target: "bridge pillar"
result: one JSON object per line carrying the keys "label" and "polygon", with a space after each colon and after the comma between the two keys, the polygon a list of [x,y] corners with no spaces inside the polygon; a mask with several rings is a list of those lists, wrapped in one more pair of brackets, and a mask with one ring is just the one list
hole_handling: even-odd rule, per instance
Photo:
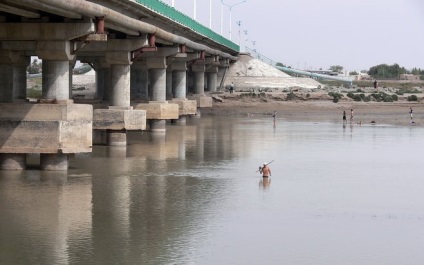
{"label": "bridge pillar", "polygon": [[[15,97],[15,89],[18,89],[18,84],[14,83],[15,72],[18,70],[16,66],[16,52],[8,51],[1,51],[0,62],[0,103],[10,103],[14,101]],[[9,170],[21,170],[26,168],[26,154],[2,153],[4,154],[0,154],[0,169]],[[26,87],[26,75],[25,76],[25,89]],[[26,68],[24,73],[26,74]],[[18,83],[22,85],[22,82]]]}
{"label": "bridge pillar", "polygon": [[131,66],[131,75],[130,73],[131,78],[130,82],[131,90],[131,96],[134,100],[139,101],[148,101],[149,94],[148,91],[148,85],[149,77],[148,79],[149,74],[147,66],[145,62],[141,61],[135,61]]}
{"label": "bridge pillar", "polygon": [[110,64],[107,63],[104,59],[105,58],[99,58],[94,64],[96,83],[95,93],[94,97],[98,100],[102,102],[110,102],[111,94],[111,88],[109,80],[110,80]]}
{"label": "bridge pillar", "polygon": [[205,77],[205,65],[203,64],[193,64],[192,66],[192,70],[194,74],[194,90],[195,94],[200,95],[204,95],[204,90],[205,80],[204,75]]}
{"label": "bridge pillar", "polygon": [[172,83],[174,94],[173,92],[174,97],[171,102],[178,104],[179,108],[179,116],[178,120],[173,121],[180,124],[185,124],[187,115],[192,115],[196,114],[197,108],[197,102],[193,100],[188,100],[186,96],[187,86],[187,58],[176,58],[170,66],[173,71],[172,78]]}
{"label": "bridge pillar", "polygon": [[18,60],[15,61],[13,65],[13,101],[26,101],[27,99],[26,95],[27,89],[27,66],[29,65],[30,61],[30,56],[19,56]]}
{"label": "bridge pillar", "polygon": [[14,51],[9,51],[0,51],[0,102],[5,103],[9,103],[13,102],[14,96],[14,84],[13,86],[14,69],[13,64],[16,58],[18,53]]}
{"label": "bridge pillar", "polygon": [[[131,106],[131,68],[133,51],[139,49],[147,44],[145,37],[141,36],[140,38],[135,39],[110,39],[106,42],[96,42],[90,43],[79,50],[79,56],[83,58],[87,58],[91,61],[98,60],[98,79],[99,91],[103,85],[104,101],[108,101],[109,106],[94,109],[93,126],[96,143],[106,144],[112,146],[127,146],[127,130],[144,130],[146,127],[146,112],[142,110],[134,110]],[[103,56],[97,59],[92,57],[98,57]],[[103,81],[99,80],[103,76]]]}
{"label": "bridge pillar", "polygon": [[198,108],[208,107],[212,107],[212,98],[207,96],[206,97],[204,92],[205,80],[205,64],[203,63],[196,63],[192,65],[192,70],[194,74],[195,91],[195,95],[193,95],[194,99],[196,99]]}
{"label": "bridge pillar", "polygon": [[[38,48],[37,53],[39,58],[43,59],[42,70],[42,102],[51,103],[68,104],[72,103],[70,100],[70,61],[74,60],[74,55],[71,55],[71,43],[68,41],[56,41],[48,42],[42,41],[38,43]],[[59,153],[47,154],[40,154],[40,167],[44,170],[67,170],[68,166],[68,155]]]}
{"label": "bridge pillar", "polygon": [[173,76],[172,69],[169,65],[166,71],[166,98],[167,100],[171,100],[173,97],[173,89],[172,85],[173,81]]}
{"label": "bridge pillar", "polygon": [[217,79],[218,67],[214,66],[212,66],[207,69],[207,88],[209,92],[216,92],[217,90]]}
{"label": "bridge pillar", "polygon": [[[110,71],[111,98],[110,103],[109,109],[115,109],[130,110],[130,64],[131,62],[130,57],[130,53],[124,51],[120,53],[107,53],[106,56],[111,64]],[[107,130],[107,144],[111,146],[127,146],[127,137],[126,130],[113,130],[109,129],[111,130]],[[108,55],[113,56],[113,58],[108,58]]]}
{"label": "bridge pillar", "polygon": [[166,71],[168,64],[167,58],[174,55],[179,52],[177,47],[172,47],[168,48],[158,48],[158,52],[143,54],[141,60],[145,62],[149,71],[149,78],[151,89],[151,102],[137,104],[135,108],[145,110],[150,127],[150,132],[158,134],[166,134],[166,120],[174,119],[178,119],[178,105],[174,104],[170,104],[166,101],[167,97],[167,71]]}

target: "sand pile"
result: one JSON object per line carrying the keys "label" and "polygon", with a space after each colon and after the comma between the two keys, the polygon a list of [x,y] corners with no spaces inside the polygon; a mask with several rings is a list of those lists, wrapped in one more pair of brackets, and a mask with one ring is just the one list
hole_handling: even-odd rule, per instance
{"label": "sand pile", "polygon": [[321,87],[321,84],[315,80],[310,78],[303,78],[293,77],[281,71],[266,63],[252,57],[248,54],[240,54],[240,59],[230,66],[225,79],[224,86],[227,87],[233,82],[235,86],[236,91],[271,91],[275,92],[280,91],[289,91],[293,89],[301,89],[308,91]]}

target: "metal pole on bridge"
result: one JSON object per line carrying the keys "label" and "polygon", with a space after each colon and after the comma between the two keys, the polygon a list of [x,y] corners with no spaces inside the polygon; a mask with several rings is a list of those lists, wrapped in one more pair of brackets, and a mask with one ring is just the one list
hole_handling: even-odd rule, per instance
{"label": "metal pole on bridge", "polygon": [[193,19],[196,20],[196,0],[193,0],[193,6],[194,10],[193,11]]}
{"label": "metal pole on bridge", "polygon": [[[232,5],[229,5],[225,3],[222,0],[222,4],[228,6],[230,11],[229,17],[230,15],[229,28],[229,36],[231,41],[232,39],[232,7],[236,6],[237,5],[241,4],[245,2],[247,2],[247,0],[242,0],[244,1],[241,1]],[[222,16],[221,17],[222,19]],[[221,26],[222,28],[222,25]]]}

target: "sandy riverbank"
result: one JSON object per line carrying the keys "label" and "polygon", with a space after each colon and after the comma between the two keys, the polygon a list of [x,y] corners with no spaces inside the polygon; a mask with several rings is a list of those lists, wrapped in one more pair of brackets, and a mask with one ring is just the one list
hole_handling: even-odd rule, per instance
{"label": "sandy riverbank", "polygon": [[[338,121],[342,122],[342,114],[344,109],[347,115],[347,119],[350,120],[350,109],[354,109],[354,119],[355,123],[360,122],[363,124],[372,124],[373,120],[377,124],[384,124],[400,126],[424,126],[424,105],[420,102],[413,102],[403,101],[384,103],[386,102],[367,102],[341,101],[335,104],[330,100],[306,100],[283,101],[267,100],[267,103],[257,99],[251,99],[225,98],[222,102],[214,102],[212,108],[202,109],[202,115],[229,116],[264,117],[272,118],[274,110],[278,118],[290,120],[309,121]],[[410,107],[413,107],[413,119],[414,123],[412,123],[409,115]]]}

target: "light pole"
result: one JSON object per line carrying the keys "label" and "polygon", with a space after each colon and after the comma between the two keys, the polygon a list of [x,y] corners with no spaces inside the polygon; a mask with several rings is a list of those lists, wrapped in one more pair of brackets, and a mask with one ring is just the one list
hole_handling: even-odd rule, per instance
{"label": "light pole", "polygon": [[[232,9],[233,7],[243,3],[247,1],[248,0],[244,0],[239,2],[232,5],[229,5],[223,2],[223,0],[220,2],[224,5],[229,7],[230,14],[229,23],[229,30],[230,40],[232,40],[232,30],[231,32],[232,26]],[[222,11],[221,13],[221,22],[222,20]],[[222,27],[222,25],[220,26]],[[222,32],[222,28],[221,29]]]}
{"label": "light pole", "polygon": [[196,0],[193,0],[193,19],[196,20]]}
{"label": "light pole", "polygon": [[212,0],[208,1],[210,2],[209,5],[210,9],[209,16],[209,27],[211,30],[212,26]]}

